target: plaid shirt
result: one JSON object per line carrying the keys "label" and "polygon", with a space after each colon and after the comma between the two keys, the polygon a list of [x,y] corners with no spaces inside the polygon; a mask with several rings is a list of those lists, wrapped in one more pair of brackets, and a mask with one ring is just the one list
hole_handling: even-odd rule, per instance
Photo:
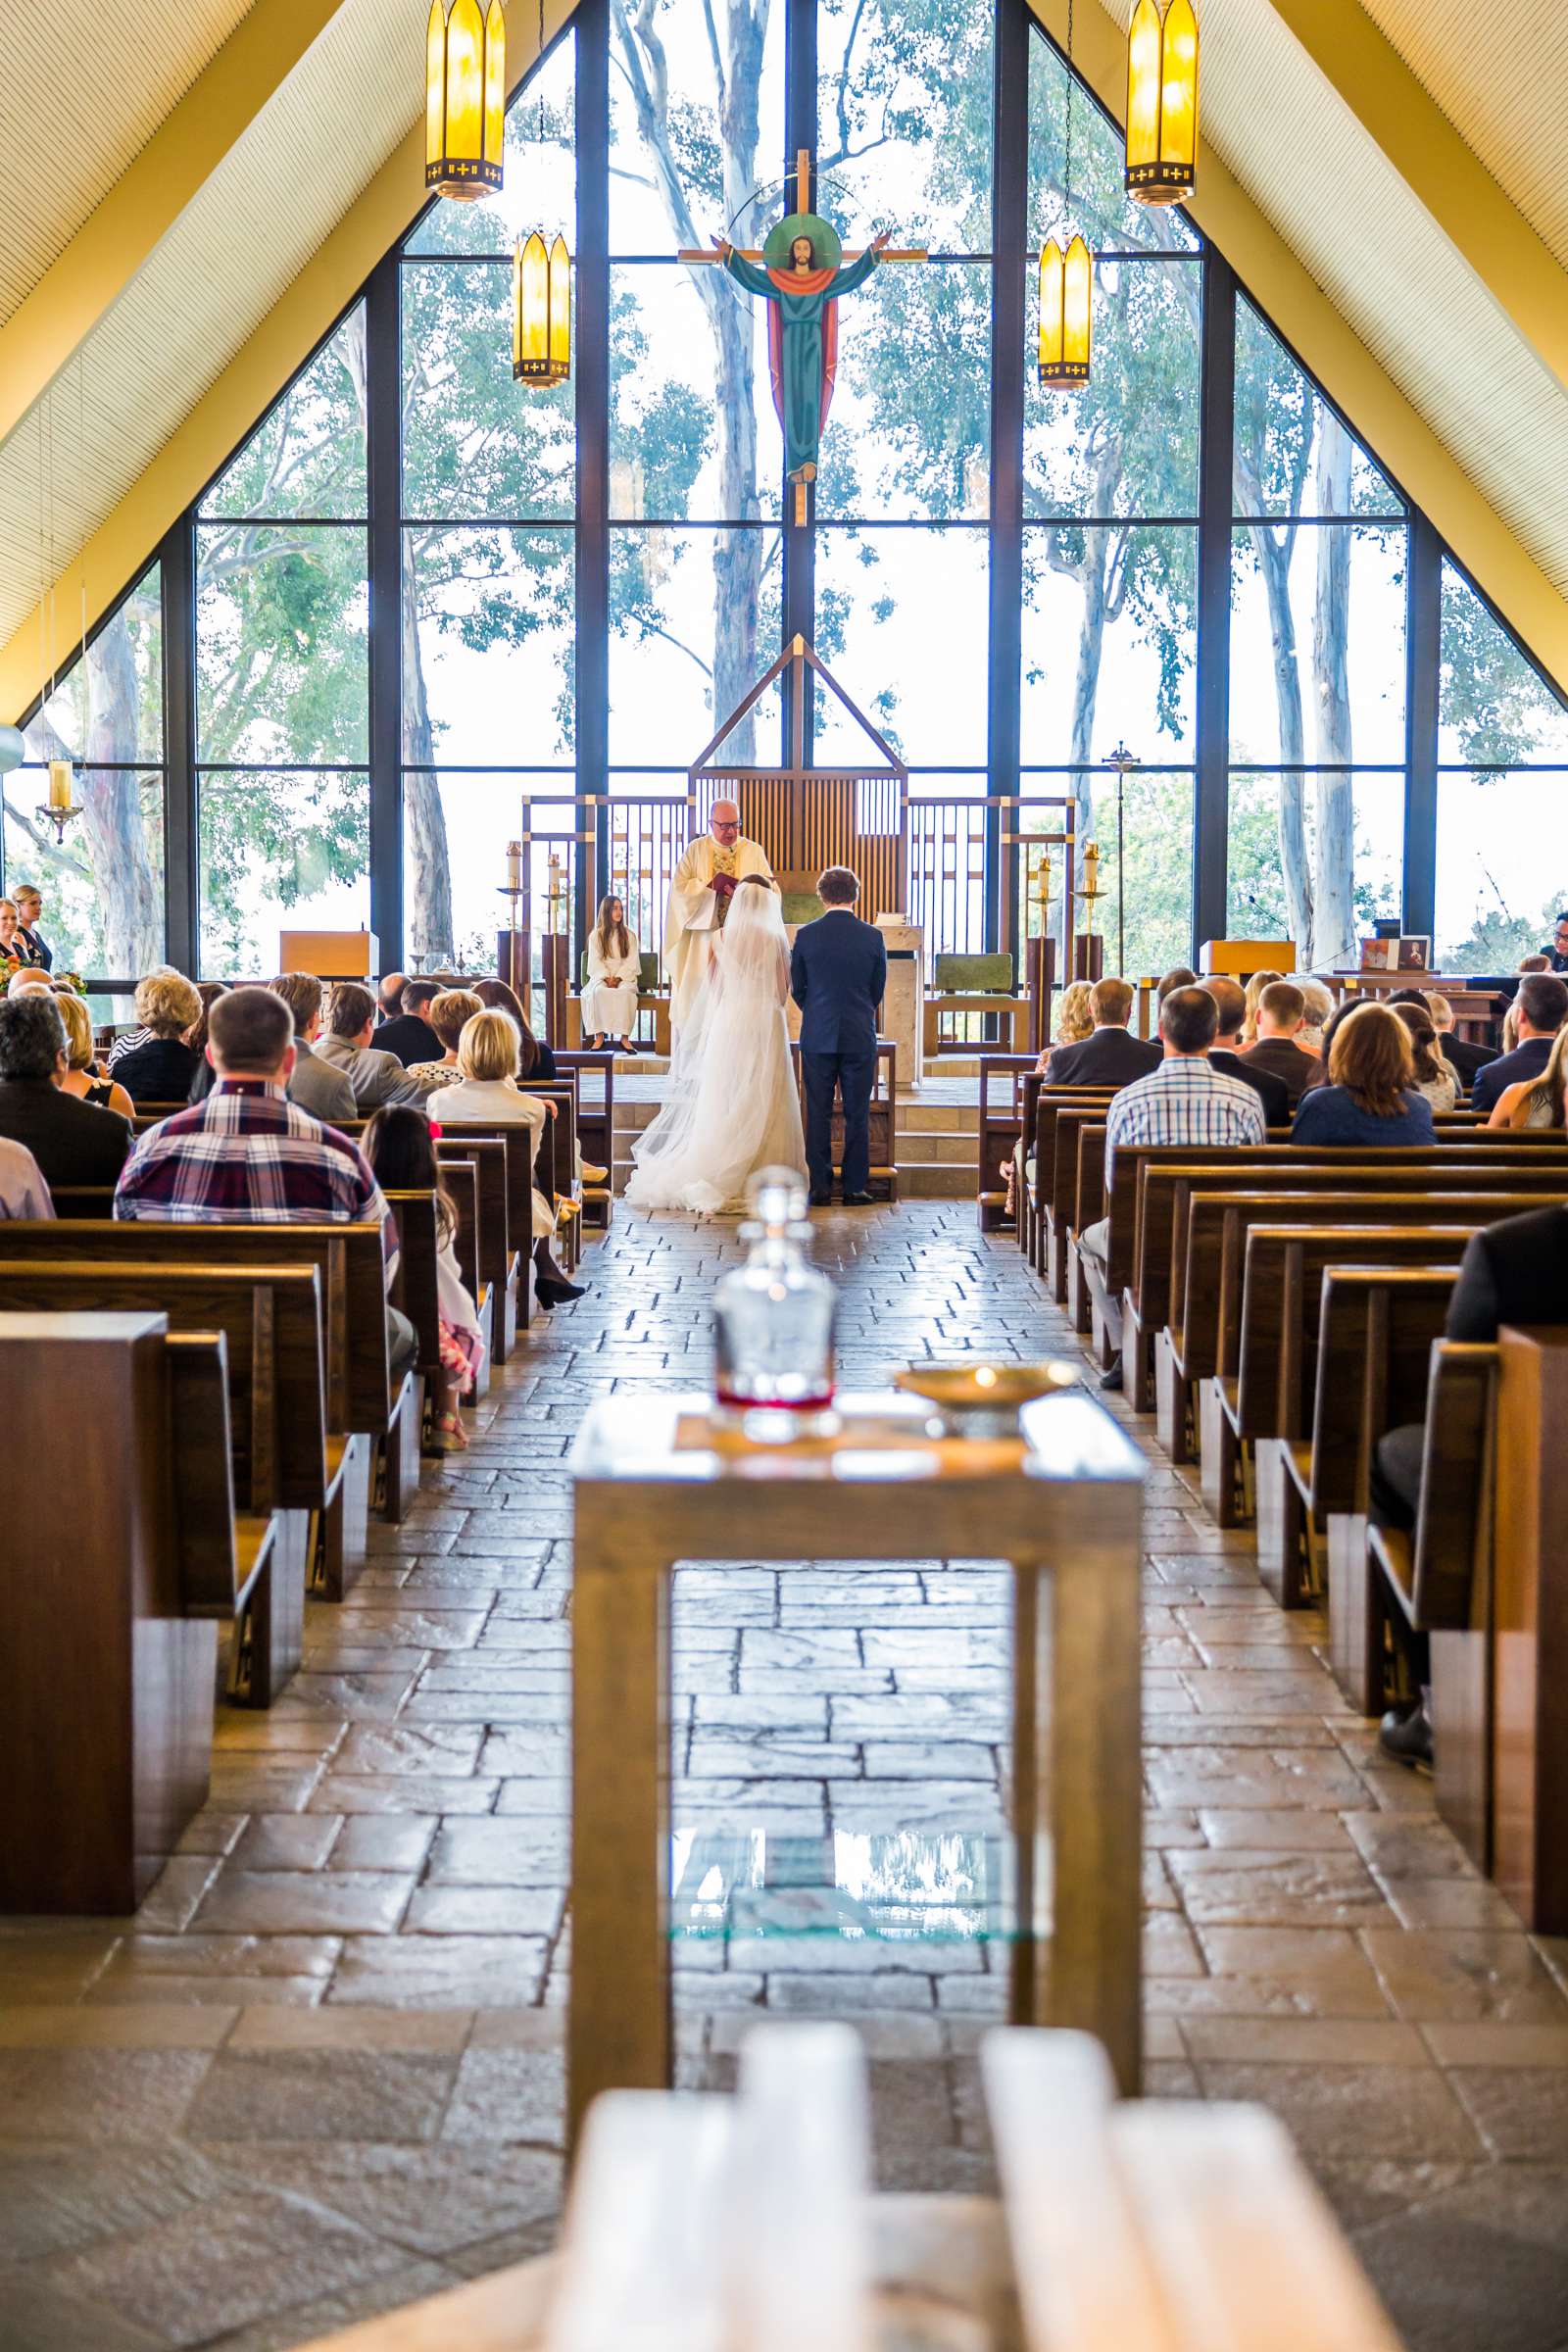
{"label": "plaid shirt", "polygon": [[1261,1144],[1266,1140],[1266,1127],[1259,1093],[1244,1081],[1211,1067],[1204,1056],[1179,1056],[1164,1059],[1153,1071],[1121,1090],[1112,1101],[1106,1122],[1105,1182],[1107,1193],[1111,1183],[1115,1149],[1120,1145],[1216,1146]]}
{"label": "plaid shirt", "polygon": [[205,1101],[167,1118],[140,1138],[121,1176],[114,1204],[117,1218],[228,1223],[386,1222],[388,1205],[365,1157],[353,1141],[316,1119],[288,1100],[282,1087],[258,1080],[219,1081]]}

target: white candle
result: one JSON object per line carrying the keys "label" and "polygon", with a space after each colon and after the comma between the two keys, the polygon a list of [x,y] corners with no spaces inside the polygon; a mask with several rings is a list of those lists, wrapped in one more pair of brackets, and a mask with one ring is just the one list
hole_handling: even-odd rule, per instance
{"label": "white candle", "polygon": [[521,886],[521,846],[519,842],[510,842],[507,848],[507,863],[508,881],[507,886],[510,891],[518,891]]}
{"label": "white candle", "polygon": [[74,774],[71,760],[57,760],[49,762],[48,779],[48,806],[53,809],[65,810],[73,807],[73,792]]}

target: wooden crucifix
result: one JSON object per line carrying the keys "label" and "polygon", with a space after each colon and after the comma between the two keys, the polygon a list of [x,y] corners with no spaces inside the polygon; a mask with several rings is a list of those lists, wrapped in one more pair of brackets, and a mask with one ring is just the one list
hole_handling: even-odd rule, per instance
{"label": "wooden crucifix", "polygon": [[885,231],[866,248],[846,252],[834,226],[811,209],[809,150],[800,149],[796,161],[796,209],[774,226],[761,249],[738,249],[719,238],[711,250],[683,248],[678,257],[683,263],[722,267],[744,289],[768,303],[770,375],[775,409],[784,433],[788,476],[795,486],[794,523],[802,528],[808,520],[808,487],[816,478],[821,434],[831,402],[837,368],[837,301],[863,284],[879,262],[926,262],[926,249],[892,249]]}

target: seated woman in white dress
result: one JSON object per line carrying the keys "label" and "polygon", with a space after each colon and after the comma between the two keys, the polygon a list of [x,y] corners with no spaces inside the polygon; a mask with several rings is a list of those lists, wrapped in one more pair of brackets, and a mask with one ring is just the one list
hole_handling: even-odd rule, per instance
{"label": "seated woman in white dress", "polygon": [[612,1040],[629,1053],[631,1030],[637,1018],[641,957],[638,940],[626,925],[622,901],[612,894],[601,901],[595,925],[587,946],[587,981],[581,992],[581,1020],[584,1041],[597,1050]]}
{"label": "seated woman in white dress", "polygon": [[[431,1115],[442,1129],[461,1125],[524,1124],[531,1130],[531,1155],[534,1160],[550,1107],[543,1099],[522,1092],[514,1080],[520,1041],[516,1023],[507,1013],[488,1009],[470,1016],[462,1030],[457,1049],[458,1082],[441,1089],[431,1104]],[[583,1286],[571,1284],[550,1255],[550,1241],[556,1230],[555,1211],[537,1188],[532,1191],[533,1257],[536,1270],[536,1296],[541,1306],[549,1307],[583,1295]]]}

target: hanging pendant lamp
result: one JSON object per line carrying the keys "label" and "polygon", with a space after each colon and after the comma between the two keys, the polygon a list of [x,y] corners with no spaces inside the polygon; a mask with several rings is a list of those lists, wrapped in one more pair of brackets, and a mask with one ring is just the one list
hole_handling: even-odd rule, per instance
{"label": "hanging pendant lamp", "polygon": [[571,264],[564,238],[558,234],[548,251],[542,234],[535,230],[525,239],[518,238],[514,255],[513,373],[516,381],[552,386],[566,380],[570,373],[571,315]]}
{"label": "hanging pendant lamp", "polygon": [[1127,192],[1140,202],[1159,207],[1190,197],[1195,187],[1198,124],[1199,28],[1191,0],[1136,0],[1129,27],[1125,183]]}
{"label": "hanging pendant lamp", "polygon": [[1072,209],[1071,175],[1074,82],[1073,60],[1074,7],[1069,0],[1068,14],[1063,189],[1063,225],[1059,237],[1050,237],[1039,256],[1038,377],[1044,388],[1072,389],[1088,381],[1091,372],[1093,320],[1093,261],[1083,233],[1067,234]]}
{"label": "hanging pendant lamp", "polygon": [[425,182],[427,189],[458,201],[471,201],[502,188],[506,103],[505,18],[501,0],[489,0],[487,12],[477,0],[432,0],[427,21]]}
{"label": "hanging pendant lamp", "polygon": [[[536,230],[514,244],[513,286],[513,372],[515,381],[550,386],[569,379],[571,351],[571,261],[564,237],[558,234],[547,247],[544,234]],[[549,136],[542,88],[539,99],[537,137],[541,146]],[[545,50],[544,0],[539,0],[538,39],[541,69]]]}

